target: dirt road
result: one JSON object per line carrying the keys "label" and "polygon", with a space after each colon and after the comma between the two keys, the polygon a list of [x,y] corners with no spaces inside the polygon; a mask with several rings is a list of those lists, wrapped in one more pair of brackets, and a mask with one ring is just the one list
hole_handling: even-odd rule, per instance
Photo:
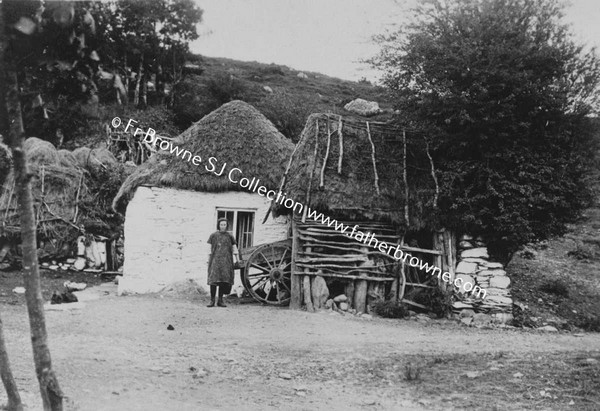
{"label": "dirt road", "polygon": [[[83,309],[61,312],[47,311],[47,319],[53,363],[63,390],[69,398],[67,410],[209,410],[420,409],[446,409],[471,403],[482,405],[482,394],[470,388],[463,392],[458,388],[482,383],[501,356],[518,368],[518,361],[574,353],[580,356],[600,358],[600,334],[546,334],[516,330],[481,330],[463,327],[451,321],[416,322],[404,320],[366,319],[327,313],[311,313],[254,305],[230,305],[226,308],[207,308],[201,297],[144,296],[117,297],[111,294],[86,303]],[[1,312],[14,374],[28,409],[40,409],[29,340],[25,307],[4,305]],[[423,385],[405,379],[406,362],[427,358],[441,364],[455,356],[471,361],[467,368],[475,368],[483,375],[472,380],[460,375],[450,376],[425,370],[420,379],[434,387],[454,381],[453,395],[436,394],[423,397]],[[526,397],[520,402],[500,400],[498,409],[518,409],[528,405]],[[109,290],[114,293],[113,287],[98,287],[95,291]]]}

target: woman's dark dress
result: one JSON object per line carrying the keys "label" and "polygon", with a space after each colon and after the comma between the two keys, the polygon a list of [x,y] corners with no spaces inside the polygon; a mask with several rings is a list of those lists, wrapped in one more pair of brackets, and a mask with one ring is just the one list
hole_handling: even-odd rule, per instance
{"label": "woman's dark dress", "polygon": [[235,238],[228,232],[222,232],[218,231],[210,235],[208,242],[211,246],[211,258],[209,262],[208,275],[208,285],[221,285],[218,283],[226,283],[233,286],[234,280],[233,247],[233,245],[237,245]]}

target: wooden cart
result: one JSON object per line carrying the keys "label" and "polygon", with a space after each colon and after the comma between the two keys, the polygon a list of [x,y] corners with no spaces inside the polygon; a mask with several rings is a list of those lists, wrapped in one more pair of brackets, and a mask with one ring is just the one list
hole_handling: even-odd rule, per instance
{"label": "wooden cart", "polygon": [[240,250],[241,264],[237,266],[241,269],[241,277],[243,285],[249,294],[256,300],[262,303],[278,306],[288,306],[291,299],[291,271],[292,249],[292,239],[287,239],[282,241],[264,244]]}

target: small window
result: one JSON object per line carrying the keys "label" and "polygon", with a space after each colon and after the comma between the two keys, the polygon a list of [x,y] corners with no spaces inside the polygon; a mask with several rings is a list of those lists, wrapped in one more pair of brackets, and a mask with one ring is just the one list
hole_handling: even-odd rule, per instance
{"label": "small window", "polygon": [[[254,220],[255,211],[237,210],[217,209],[217,223],[219,218],[226,218],[228,222],[228,232],[235,236],[238,243],[238,248],[242,249],[253,246]],[[216,228],[218,231],[218,223]]]}

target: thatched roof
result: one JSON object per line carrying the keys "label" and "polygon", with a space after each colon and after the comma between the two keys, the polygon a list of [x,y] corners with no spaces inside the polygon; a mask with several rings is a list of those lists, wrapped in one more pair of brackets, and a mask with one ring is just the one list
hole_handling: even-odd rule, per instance
{"label": "thatched roof", "polygon": [[[134,172],[123,184],[113,202],[113,209],[123,212],[128,202],[133,196],[137,187],[141,185],[178,188],[179,189],[211,192],[234,191],[245,191],[242,187],[229,181],[227,174],[234,167],[241,169],[244,177],[260,179],[260,184],[270,188],[277,189],[289,157],[295,145],[278,132],[271,122],[252,106],[242,101],[231,101],[201,119],[173,140],[173,145],[190,152],[201,157],[201,163],[196,165],[169,152],[160,150]],[[206,170],[210,156],[217,159],[217,173],[226,162],[224,175],[218,176]]]}
{"label": "thatched roof", "polygon": [[[355,220],[384,221],[405,226],[406,186],[404,182],[404,142],[402,129],[383,123],[369,122],[352,117],[343,117],[332,114],[313,114],[309,118],[292,157],[282,190],[289,198],[333,217]],[[432,209],[436,190],[425,142],[421,136],[407,137],[406,161],[407,167],[409,225],[413,228],[421,228],[427,224],[426,220]],[[275,209],[276,214],[290,212],[279,204]]]}

